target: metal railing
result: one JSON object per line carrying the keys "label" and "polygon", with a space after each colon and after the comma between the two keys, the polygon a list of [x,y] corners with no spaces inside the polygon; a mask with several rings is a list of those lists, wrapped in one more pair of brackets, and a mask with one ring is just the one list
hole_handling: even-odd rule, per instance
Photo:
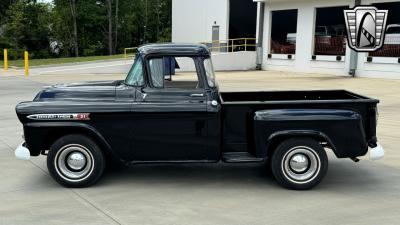
{"label": "metal railing", "polygon": [[[207,46],[212,52],[227,52],[248,51],[255,51],[256,49],[257,43],[257,39],[255,38],[234,38],[236,39],[219,40],[208,42],[201,42],[201,44],[203,44]],[[138,47],[130,47],[128,48],[124,48],[124,58],[126,59],[131,56],[134,56]]]}
{"label": "metal railing", "polygon": [[207,46],[212,52],[226,52],[247,51],[255,51],[256,49],[257,43],[257,39],[255,38],[237,38],[233,39],[221,40],[217,40],[210,42],[201,42],[201,44],[203,44]]}
{"label": "metal railing", "polygon": [[[134,56],[138,47],[130,47],[128,48],[124,48],[124,58],[126,59],[130,56]],[[132,53],[129,53],[130,52]]]}

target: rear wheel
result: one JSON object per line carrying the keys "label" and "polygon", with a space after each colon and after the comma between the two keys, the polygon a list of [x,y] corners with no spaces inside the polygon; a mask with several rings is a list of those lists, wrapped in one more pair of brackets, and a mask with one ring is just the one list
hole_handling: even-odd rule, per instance
{"label": "rear wheel", "polygon": [[47,165],[50,175],[60,184],[67,187],[76,187],[76,188],[89,186],[97,182],[104,172],[105,162],[105,158],[102,152],[96,143],[88,137],[81,135],[67,135],[54,142],[49,151],[47,159]]}
{"label": "rear wheel", "polygon": [[271,170],[278,183],[283,186],[290,189],[303,190],[310,189],[319,184],[327,172],[328,164],[328,159],[325,151],[321,145],[315,140],[307,138],[298,138],[294,139],[289,139],[281,143],[275,150],[272,156],[271,163]]}

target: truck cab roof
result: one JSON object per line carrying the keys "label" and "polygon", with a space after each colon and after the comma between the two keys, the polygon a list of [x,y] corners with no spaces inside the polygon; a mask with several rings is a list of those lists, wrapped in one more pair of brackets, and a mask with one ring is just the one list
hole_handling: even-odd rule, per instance
{"label": "truck cab roof", "polygon": [[144,55],[174,55],[191,56],[195,55],[196,56],[210,56],[210,53],[208,49],[205,45],[199,44],[168,43],[158,43],[156,44],[150,44],[144,45],[138,48],[138,50],[139,54]]}

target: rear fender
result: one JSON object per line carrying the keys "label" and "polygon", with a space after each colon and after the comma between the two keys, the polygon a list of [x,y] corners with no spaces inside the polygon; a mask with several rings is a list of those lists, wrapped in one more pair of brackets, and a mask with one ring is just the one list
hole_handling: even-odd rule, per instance
{"label": "rear fender", "polygon": [[327,135],[321,132],[312,130],[285,130],[283,131],[279,131],[272,134],[267,138],[266,151],[266,156],[269,157],[272,155],[274,149],[283,141],[287,139],[299,137],[308,137],[313,139],[321,143],[326,142],[328,146],[332,149],[335,155],[338,156],[336,153],[336,147]]}
{"label": "rear fender", "polygon": [[292,108],[288,109],[279,109],[263,110],[255,112],[254,121],[254,138],[256,149],[256,155],[259,157],[268,157],[278,144],[285,139],[295,137],[311,137],[322,143],[326,143],[333,151],[338,158],[351,158],[361,156],[366,154],[368,149],[367,140],[365,134],[361,115],[355,111],[338,109],[319,109],[299,108],[297,109]]}

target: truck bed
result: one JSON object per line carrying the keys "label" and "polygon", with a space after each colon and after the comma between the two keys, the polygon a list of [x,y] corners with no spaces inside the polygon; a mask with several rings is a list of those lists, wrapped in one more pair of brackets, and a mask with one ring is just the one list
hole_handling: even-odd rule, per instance
{"label": "truck bed", "polygon": [[341,101],[358,100],[377,101],[345,90],[311,90],[309,91],[282,91],[260,92],[227,92],[221,93],[221,99],[222,103],[249,103],[247,102],[256,103],[262,103],[271,102],[275,103],[281,101],[322,101],[326,100],[331,101]]}
{"label": "truck bed", "polygon": [[[223,152],[248,152],[255,155],[254,130],[254,118],[256,112],[264,110],[282,110],[286,109],[307,110],[325,109],[334,110],[349,110],[358,113],[362,118],[363,132],[365,133],[367,141],[373,139],[376,135],[376,122],[375,111],[378,100],[359,95],[345,90],[311,90],[309,91],[281,91],[259,92],[230,92],[220,93],[222,108],[222,116],[223,120],[222,124],[223,136]],[[303,129],[300,126],[293,129]]]}

